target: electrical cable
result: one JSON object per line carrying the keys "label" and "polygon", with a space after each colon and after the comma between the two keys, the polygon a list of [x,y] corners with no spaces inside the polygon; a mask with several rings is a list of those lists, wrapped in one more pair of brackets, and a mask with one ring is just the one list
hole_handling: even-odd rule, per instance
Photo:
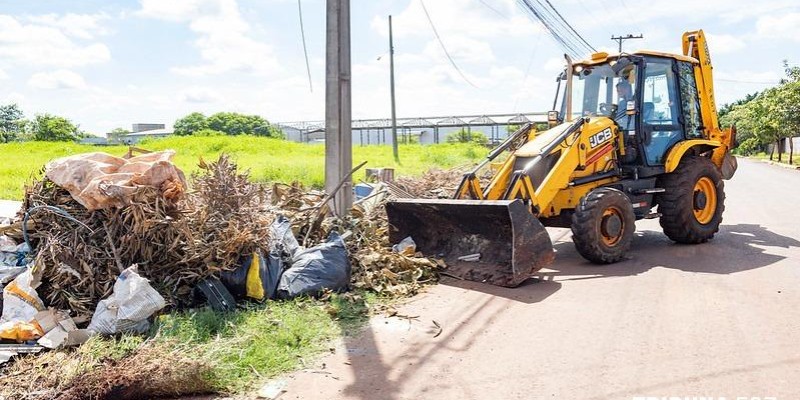
{"label": "electrical cable", "polygon": [[572,25],[567,22],[556,8],[552,4],[549,0],[545,0],[550,7],[556,14],[577,37],[589,48],[594,52],[597,50],[583,38],[572,26]]}
{"label": "electrical cable", "polygon": [[580,58],[586,54],[595,51],[593,47],[581,36],[577,32],[555,8],[549,1],[545,0],[546,4],[539,0],[534,0],[535,3],[530,0],[518,0],[518,4],[522,6],[534,17],[538,20],[558,44],[573,58]]}
{"label": "electrical cable", "polygon": [[509,17],[492,6],[487,3],[483,0],[478,0],[479,2],[492,11],[498,15],[506,19],[509,19]]}
{"label": "electrical cable", "polygon": [[424,3],[424,0],[420,0],[423,10],[429,23],[436,38],[449,61],[454,68],[465,82],[474,87],[477,88],[479,87],[471,82],[457,65],[445,46],[434,24]]}
{"label": "electrical cable", "polygon": [[298,8],[300,27],[304,54],[306,66],[308,77],[310,91],[313,92],[313,89],[311,73],[308,54],[304,29],[303,17],[301,4],[301,0],[297,0]]}

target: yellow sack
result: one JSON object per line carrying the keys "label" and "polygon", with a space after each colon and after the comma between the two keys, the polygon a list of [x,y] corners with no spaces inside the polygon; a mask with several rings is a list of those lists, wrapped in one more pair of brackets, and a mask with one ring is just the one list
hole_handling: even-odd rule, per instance
{"label": "yellow sack", "polygon": [[261,258],[259,252],[253,252],[251,262],[248,268],[246,282],[246,296],[253,299],[259,300],[259,301],[264,299],[265,295],[261,274]]}

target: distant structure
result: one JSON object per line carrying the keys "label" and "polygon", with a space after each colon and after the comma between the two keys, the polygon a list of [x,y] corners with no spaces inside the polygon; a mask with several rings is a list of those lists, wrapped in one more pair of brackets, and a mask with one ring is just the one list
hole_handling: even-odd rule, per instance
{"label": "distant structure", "polygon": [[135,144],[147,138],[162,138],[170,136],[174,133],[173,127],[167,128],[165,124],[141,123],[133,123],[131,133],[121,136],[120,141],[124,144]]}
{"label": "distant structure", "polygon": [[[519,113],[447,116],[397,118],[398,143],[409,143],[432,144],[445,142],[448,134],[462,130],[466,131],[469,136],[473,132],[480,132],[487,136],[490,144],[497,144],[507,137],[509,130],[513,131],[518,126],[529,122],[540,123],[547,123],[547,112],[525,112]],[[364,119],[352,121],[352,143],[360,145],[384,145],[391,144],[391,119]],[[308,143],[319,143],[324,142],[325,135],[324,128],[324,121],[295,121],[274,124],[282,130],[287,140]]]}

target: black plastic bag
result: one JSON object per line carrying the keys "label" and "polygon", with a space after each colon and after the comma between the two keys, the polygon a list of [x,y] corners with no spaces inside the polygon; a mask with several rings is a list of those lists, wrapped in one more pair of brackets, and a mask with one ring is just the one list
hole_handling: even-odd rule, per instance
{"label": "black plastic bag", "polygon": [[291,268],[287,269],[281,276],[277,296],[282,299],[290,299],[304,294],[317,295],[324,289],[339,291],[346,289],[350,281],[351,269],[346,248],[343,239],[333,231],[325,243],[297,252],[293,258]]}
{"label": "black plastic bag", "polygon": [[285,268],[291,261],[292,256],[298,251],[299,245],[292,232],[290,222],[285,216],[278,216],[270,227],[270,252],[265,256],[260,250],[243,257],[235,271],[223,271],[220,275],[220,279],[235,298],[240,300],[246,298],[258,300],[271,299],[275,298],[275,294],[281,274]]}

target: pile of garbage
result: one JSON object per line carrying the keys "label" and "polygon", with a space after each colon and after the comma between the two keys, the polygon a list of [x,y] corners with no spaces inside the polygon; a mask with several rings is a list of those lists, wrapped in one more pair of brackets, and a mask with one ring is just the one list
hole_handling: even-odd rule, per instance
{"label": "pile of garbage", "polygon": [[[394,296],[414,294],[427,282],[435,281],[437,269],[444,268],[443,262],[422,257],[410,239],[392,248],[388,240],[388,223],[383,205],[390,197],[405,196],[435,197],[445,195],[441,182],[451,180],[453,172],[439,171],[417,181],[369,184],[369,193],[356,202],[349,216],[341,218],[331,215],[328,194],[296,184],[274,184],[270,189],[255,183],[225,155],[210,163],[199,160],[200,171],[188,179],[172,162],[173,150],[123,158],[101,153],[84,154],[56,160],[45,166],[43,178],[26,187],[22,210],[10,225],[0,226],[0,286],[3,290],[0,339],[37,345],[0,348],[0,363],[17,352],[79,344],[92,335],[147,331],[150,317],[164,310],[208,305],[219,310],[232,310],[243,300],[283,299],[360,288]],[[432,185],[432,176],[441,176],[440,182]]]}

